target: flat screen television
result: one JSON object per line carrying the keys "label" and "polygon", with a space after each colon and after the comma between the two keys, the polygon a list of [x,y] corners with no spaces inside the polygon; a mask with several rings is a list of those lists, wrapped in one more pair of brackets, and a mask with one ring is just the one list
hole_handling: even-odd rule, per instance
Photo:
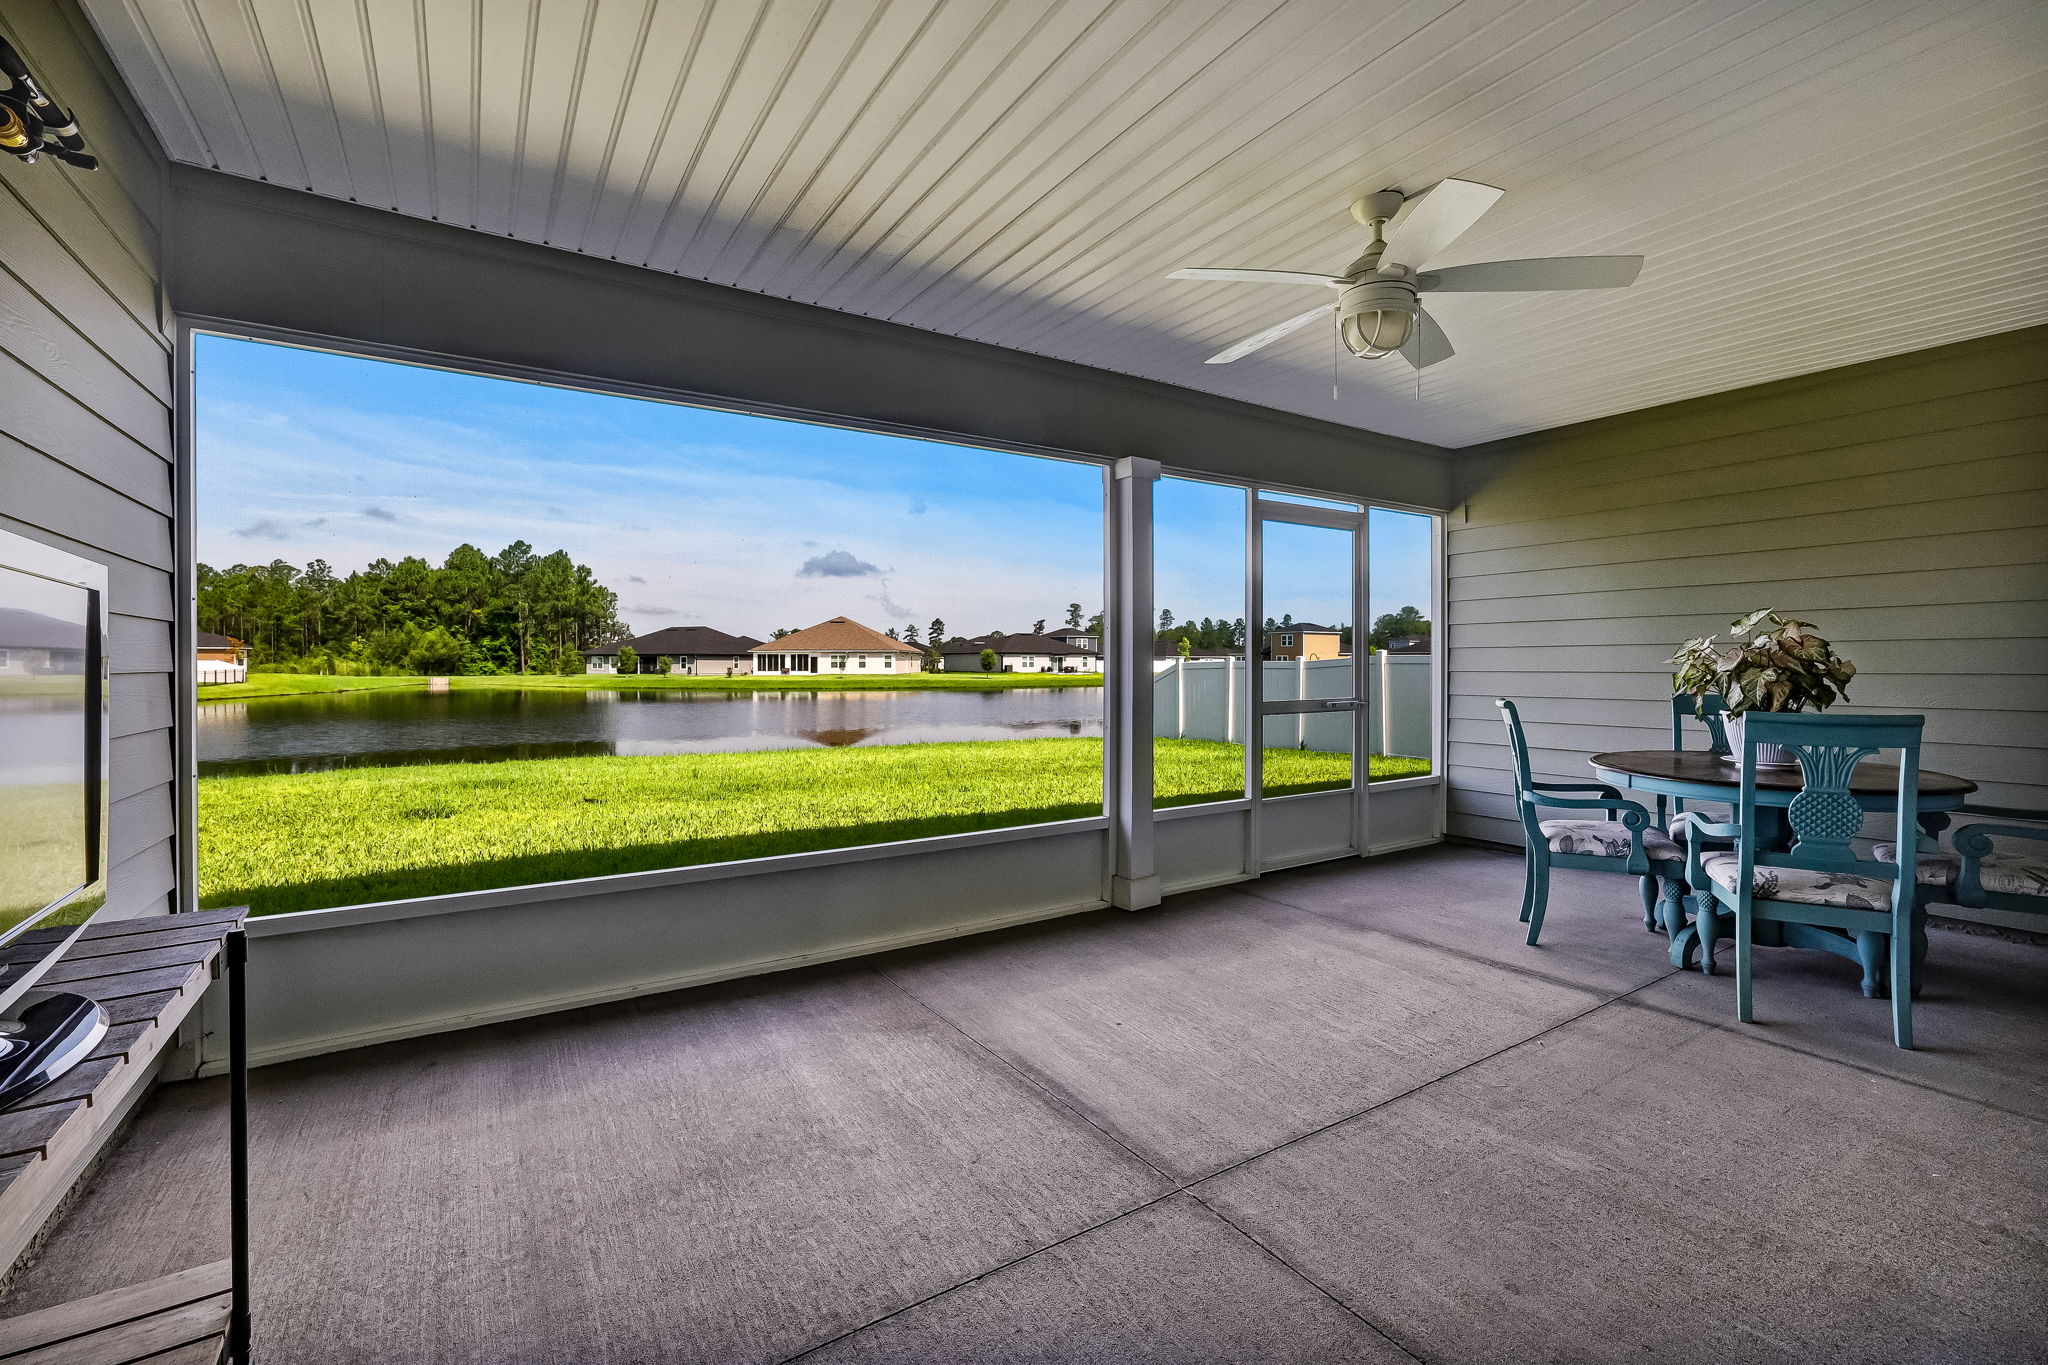
{"label": "flat screen television", "polygon": [[0,530],[0,1107],[16,1101],[85,1059],[107,1030],[107,1016],[97,1003],[76,994],[37,986],[106,900],[109,764],[106,569],[96,563]]}

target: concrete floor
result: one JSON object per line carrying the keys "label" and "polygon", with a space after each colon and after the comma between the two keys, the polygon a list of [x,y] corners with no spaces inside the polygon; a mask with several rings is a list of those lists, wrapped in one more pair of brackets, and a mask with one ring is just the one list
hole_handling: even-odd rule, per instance
{"label": "concrete floor", "polygon": [[[1520,944],[1518,858],[1452,848],[1285,872],[1134,915],[1109,911],[844,965],[341,1054],[256,1073],[259,1358],[282,1363],[813,1362],[1988,1361],[2048,1360],[2048,951],[1993,939],[1936,933],[1914,1054],[1890,1047],[1884,1004],[1861,999],[1850,963],[1815,953],[1760,951],[1757,1026],[1734,1023],[1730,978],[1672,974],[1624,879],[1560,872],[1541,949]],[[225,1255],[220,1085],[165,1087],[4,1305],[16,1312]]]}

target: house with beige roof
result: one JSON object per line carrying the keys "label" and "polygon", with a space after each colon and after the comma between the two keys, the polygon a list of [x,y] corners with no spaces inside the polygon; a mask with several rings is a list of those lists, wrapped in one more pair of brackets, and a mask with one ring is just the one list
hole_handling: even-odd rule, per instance
{"label": "house with beige roof", "polygon": [[901,674],[921,671],[923,651],[841,615],[753,648],[755,674],[819,675]]}

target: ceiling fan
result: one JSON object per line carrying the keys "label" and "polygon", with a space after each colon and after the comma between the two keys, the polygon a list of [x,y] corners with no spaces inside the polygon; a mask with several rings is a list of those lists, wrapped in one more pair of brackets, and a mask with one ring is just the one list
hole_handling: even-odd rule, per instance
{"label": "ceiling fan", "polygon": [[1450,358],[1455,351],[1439,326],[1421,310],[1419,294],[1430,292],[1490,292],[1553,291],[1627,287],[1636,280],[1644,260],[1641,256],[1585,256],[1486,262],[1431,271],[1420,269],[1472,226],[1505,193],[1500,188],[1448,177],[1411,198],[1391,189],[1365,195],[1351,205],[1352,215],[1373,231],[1368,249],[1340,275],[1291,270],[1190,268],[1173,271],[1167,278],[1309,285],[1340,290],[1335,304],[1324,304],[1249,337],[1209,358],[1207,364],[1231,363],[1335,312],[1340,341],[1352,355],[1369,360],[1397,352],[1418,370]]}

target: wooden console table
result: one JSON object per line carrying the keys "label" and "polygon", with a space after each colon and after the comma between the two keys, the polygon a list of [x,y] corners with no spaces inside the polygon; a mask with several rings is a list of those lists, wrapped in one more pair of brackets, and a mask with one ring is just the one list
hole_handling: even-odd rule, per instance
{"label": "wooden console table", "polygon": [[[232,909],[91,924],[41,982],[98,1000],[112,1019],[108,1034],[90,1057],[57,1081],[0,1112],[0,1265],[13,1265],[116,1127],[146,1094],[164,1050],[212,982],[227,972],[238,980],[244,910]],[[146,1358],[161,1365],[195,1365],[222,1360],[231,1333],[246,1334],[246,1302],[234,1285],[246,1282],[246,1093],[241,991],[234,988],[230,999],[235,1257],[225,1261],[0,1321],[0,1365],[112,1365]],[[33,932],[0,953],[33,956],[39,949]]]}

